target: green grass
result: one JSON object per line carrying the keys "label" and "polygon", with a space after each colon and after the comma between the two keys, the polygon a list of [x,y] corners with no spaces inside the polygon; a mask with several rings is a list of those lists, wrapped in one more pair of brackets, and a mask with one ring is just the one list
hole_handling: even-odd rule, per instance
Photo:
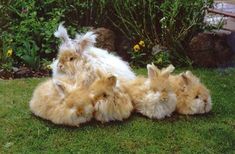
{"label": "green grass", "polygon": [[[201,69],[196,69],[192,72],[198,75],[211,91],[213,103],[213,108],[211,113],[205,115],[189,116],[184,116],[175,114],[171,117],[160,121],[148,119],[137,114],[133,114],[129,119],[123,122],[115,122],[103,124],[93,121],[79,128],[75,128],[55,125],[48,121],[43,120],[34,116],[29,110],[28,103],[31,97],[33,91],[37,84],[46,79],[25,79],[4,81],[0,81],[0,153],[66,153],[130,153],[235,153],[235,69],[229,69],[224,71]],[[140,69],[136,71],[140,74],[146,74],[145,69]]]}

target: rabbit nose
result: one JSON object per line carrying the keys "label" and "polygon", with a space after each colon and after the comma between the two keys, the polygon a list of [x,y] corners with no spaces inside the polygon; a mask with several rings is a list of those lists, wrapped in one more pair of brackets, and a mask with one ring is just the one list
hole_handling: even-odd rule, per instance
{"label": "rabbit nose", "polygon": [[58,66],[61,70],[63,66],[63,65],[59,63]]}

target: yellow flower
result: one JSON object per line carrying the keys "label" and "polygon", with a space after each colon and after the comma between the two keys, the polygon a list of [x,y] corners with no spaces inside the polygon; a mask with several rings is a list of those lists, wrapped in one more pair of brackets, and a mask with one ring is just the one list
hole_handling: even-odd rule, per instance
{"label": "yellow flower", "polygon": [[144,41],[141,40],[139,43],[140,46],[145,47],[145,45]]}
{"label": "yellow flower", "polygon": [[11,49],[10,48],[7,52],[6,56],[9,57],[11,57],[12,56],[13,50]]}
{"label": "yellow flower", "polygon": [[160,57],[157,61],[157,63],[161,64],[163,60],[162,61],[162,57]]}
{"label": "yellow flower", "polygon": [[51,65],[47,65],[46,68],[50,70],[52,69]]}
{"label": "yellow flower", "polygon": [[135,52],[138,52],[140,49],[140,47],[137,43],[133,48]]}

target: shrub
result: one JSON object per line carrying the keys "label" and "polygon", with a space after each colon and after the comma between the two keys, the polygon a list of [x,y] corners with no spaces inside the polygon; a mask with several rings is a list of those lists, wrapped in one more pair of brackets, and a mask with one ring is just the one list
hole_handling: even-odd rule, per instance
{"label": "shrub", "polygon": [[[61,19],[64,9],[57,10],[59,9],[54,8],[49,12],[45,13],[41,11],[44,6],[39,4],[35,1],[31,1],[12,1],[8,4],[3,7],[7,10],[10,24],[5,27],[4,31],[1,35],[1,39],[3,43],[2,47],[1,47],[3,51],[7,51],[9,48],[13,49],[13,54],[18,64],[22,63],[27,65],[35,69],[39,69],[40,65],[40,58],[41,58],[55,51],[52,47],[56,45],[56,40],[53,36],[53,33]],[[13,41],[7,41],[11,39]]]}
{"label": "shrub", "polygon": [[[120,20],[112,20],[113,24],[123,32],[129,39],[134,40],[145,39],[147,46],[148,50],[146,54],[150,57],[147,59],[155,60],[151,58],[157,57],[153,55],[151,51],[153,46],[157,44],[167,47],[171,59],[181,64],[189,64],[190,62],[187,57],[185,53],[185,49],[187,48],[188,42],[192,37],[196,33],[202,30],[204,25],[203,20],[205,12],[204,6],[211,5],[212,1],[196,0],[191,0],[190,2],[187,0],[174,0],[156,1],[152,0],[140,1],[124,1],[114,0],[114,13],[118,18]],[[165,53],[163,55],[167,56],[169,54]],[[142,59],[139,56],[138,59]],[[142,55],[143,57],[146,55]]]}
{"label": "shrub", "polygon": [[104,26],[109,24],[107,20],[104,19],[108,16],[110,16],[109,11],[111,9],[110,4],[112,4],[113,3],[109,0],[84,0],[65,0],[65,4],[64,7],[66,8],[65,17],[64,19],[68,25],[71,25],[77,28],[77,29],[86,26],[93,26],[95,27],[100,26]]}
{"label": "shrub", "polygon": [[[0,22],[1,25],[0,32],[1,32],[0,37],[1,44],[0,45],[1,56],[5,55],[9,48],[13,50],[14,65],[22,65],[24,64],[29,66],[33,69],[40,69],[40,67],[44,67],[41,62],[42,59],[51,60],[55,55],[57,51],[57,47],[59,40],[54,37],[53,34],[58,25],[62,21],[66,21],[64,23],[74,25],[68,28],[69,32],[74,36],[77,28],[81,29],[83,24],[85,26],[92,25],[97,25],[101,23],[101,19],[105,15],[101,13],[104,12],[105,8],[106,1],[94,1],[92,4],[88,1],[75,1],[49,0],[39,1],[35,0],[17,1],[14,0],[10,1],[5,0],[1,2],[0,6],[2,7],[1,12],[1,19],[5,19]],[[7,58],[1,58],[0,62],[2,66],[8,63]]]}
{"label": "shrub", "polygon": [[[61,21],[65,21],[65,25],[71,25],[68,28],[70,34],[74,36],[77,30],[84,31],[88,26],[98,27],[103,26],[109,28],[126,36],[130,41],[134,47],[142,39],[145,43],[145,48],[142,47],[139,52],[133,52],[134,50],[130,48],[131,61],[133,65],[142,66],[153,61],[161,65],[165,65],[172,59],[182,63],[189,63],[185,51],[187,47],[188,41],[197,32],[202,30],[203,26],[204,6],[212,3],[211,0],[206,2],[203,0],[191,0],[189,3],[188,0],[157,0],[139,0],[135,1],[131,0],[101,0],[97,1],[93,0],[88,1],[80,0],[29,0],[22,1],[10,0],[2,0],[0,6],[0,16],[2,20],[0,22],[0,45],[1,59],[0,57],[1,68],[9,69],[14,65],[27,65],[35,69],[44,68],[47,63],[52,60],[56,53],[59,40],[54,37],[53,34],[58,25]],[[152,49],[157,45],[167,49],[160,52],[154,52]],[[13,53],[12,57],[6,57],[8,49],[12,49]]]}

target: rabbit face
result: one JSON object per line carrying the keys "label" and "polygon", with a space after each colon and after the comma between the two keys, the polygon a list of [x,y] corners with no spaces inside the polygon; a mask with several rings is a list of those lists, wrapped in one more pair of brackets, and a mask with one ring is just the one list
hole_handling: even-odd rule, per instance
{"label": "rabbit face", "polygon": [[61,23],[58,28],[58,30],[53,34],[57,37],[60,38],[62,43],[61,44],[59,48],[58,61],[57,61],[52,64],[53,70],[53,76],[59,74],[73,75],[81,69],[82,65],[86,60],[84,52],[87,48],[93,46],[96,41],[96,35],[92,32],[88,32],[82,35],[77,35],[75,39],[71,39],[68,34],[66,29],[63,25],[63,23]]}
{"label": "rabbit face", "polygon": [[174,69],[173,65],[168,66],[168,67],[161,70],[159,70],[156,66],[152,65],[147,65],[148,73],[148,77],[147,82],[149,89],[145,94],[141,101],[143,103],[137,103],[136,106],[137,110],[144,115],[149,116],[147,117],[151,118],[161,119],[167,116],[170,116],[175,109],[176,107],[176,96],[171,87],[169,76],[170,74]]}
{"label": "rabbit face", "polygon": [[65,104],[73,113],[74,111],[74,116],[72,117],[74,122],[75,123],[79,123],[77,124],[83,123],[88,121],[92,118],[94,109],[92,103],[92,101],[89,96],[88,89],[87,89],[80,87],[76,88],[76,86],[72,86],[65,83],[61,81],[58,80],[54,82],[57,87],[58,92],[63,96],[64,96],[63,99],[62,104]]}
{"label": "rabbit face", "polygon": [[197,92],[193,95],[192,96],[193,100],[191,105],[191,109],[193,113],[206,113],[210,111],[211,109],[211,98],[207,89],[203,86],[198,85],[200,86],[196,88],[198,89]]}
{"label": "rabbit face", "polygon": [[170,74],[174,69],[173,65],[169,65],[168,67],[161,70],[160,70],[155,66],[153,64],[151,65],[147,65],[148,73],[148,77],[149,85],[150,89],[154,91],[154,92],[158,92],[167,93],[172,91],[171,85],[169,79],[168,79]]}
{"label": "rabbit face", "polygon": [[83,123],[90,120],[92,118],[94,109],[92,104],[91,99],[90,99],[88,94],[87,91],[83,92],[85,91],[78,89],[76,89],[70,93],[64,101],[64,102],[69,108],[73,108],[76,112],[76,117],[78,122],[79,120],[79,123]]}
{"label": "rabbit face", "polygon": [[116,87],[116,81],[117,81],[116,77],[111,75],[112,76],[105,76],[101,77],[95,81],[94,82],[91,86],[90,89],[90,97],[92,98],[94,107],[95,109],[95,114],[94,114],[96,119],[102,122],[106,122],[114,120],[122,120],[129,117],[133,108],[129,95],[123,92],[120,88]]}
{"label": "rabbit face", "polygon": [[78,69],[80,64],[81,62],[82,64],[82,59],[80,55],[74,51],[63,51],[58,54],[58,57],[57,70],[62,73],[70,75],[74,75]]}
{"label": "rabbit face", "polygon": [[90,89],[92,96],[93,100],[96,101],[102,99],[108,99],[106,98],[111,97],[115,94],[113,94],[113,89],[116,84],[116,77],[114,76],[110,76],[106,78],[101,78],[95,81],[94,82],[91,86]]}
{"label": "rabbit face", "polygon": [[186,73],[180,75],[180,79],[179,90],[177,95],[179,96],[179,100],[177,104],[177,109],[179,113],[186,114],[200,114],[209,112],[211,110],[212,106],[211,98],[209,90],[200,82],[198,78],[191,73],[192,72],[187,71]]}

